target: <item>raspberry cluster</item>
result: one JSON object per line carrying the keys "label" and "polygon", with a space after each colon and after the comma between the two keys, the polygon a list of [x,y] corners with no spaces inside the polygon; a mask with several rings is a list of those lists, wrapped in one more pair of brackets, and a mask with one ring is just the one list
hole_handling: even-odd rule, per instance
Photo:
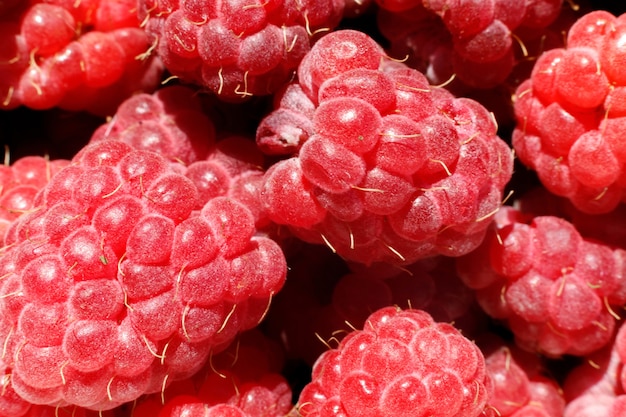
{"label": "raspberry cluster", "polygon": [[403,264],[437,254],[459,256],[472,250],[480,243],[491,218],[500,205],[504,187],[512,175],[512,155],[508,146],[496,134],[496,127],[489,113],[474,100],[455,97],[443,89],[430,86],[423,74],[397,63],[387,61],[379,45],[364,33],[344,29],[327,35],[315,44],[298,68],[298,84],[287,87],[279,103],[279,107],[262,121],[257,132],[257,144],[269,153],[296,152],[295,156],[278,162],[267,171],[262,197],[269,216],[276,223],[289,225],[297,236],[307,241],[326,244],[346,259],[367,263],[379,261]]}
{"label": "raspberry cluster", "polygon": [[625,112],[624,104],[625,78],[623,35],[626,31],[625,19],[603,11],[595,11],[584,16],[573,25],[567,34],[567,47],[550,50],[538,59],[530,78],[519,86],[516,95],[515,110],[518,123],[511,140],[520,161],[535,171],[546,188],[556,195],[567,197],[579,210],[594,214],[610,212],[625,200],[625,170],[626,155],[622,136]]}
{"label": "raspberry cluster", "polygon": [[0,0],[0,134],[5,152],[0,179],[0,417],[624,417],[626,413],[626,197],[626,148],[621,131],[626,115],[626,9],[584,0],[284,0]]}

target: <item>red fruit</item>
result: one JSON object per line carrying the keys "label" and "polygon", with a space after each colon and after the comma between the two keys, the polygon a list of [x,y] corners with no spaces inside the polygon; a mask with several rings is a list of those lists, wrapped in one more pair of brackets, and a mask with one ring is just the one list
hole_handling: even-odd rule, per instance
{"label": "red fruit", "polygon": [[[4,109],[11,109],[21,104],[34,109],[45,109],[56,107],[73,110],[86,110],[99,115],[110,115],[124,98],[135,92],[153,90],[157,85],[162,72],[160,61],[154,58],[140,58],[150,47],[147,35],[139,27],[134,3],[127,1],[105,2],[85,2],[79,6],[66,2],[40,2],[36,1],[15,10],[0,19],[2,38],[10,46],[3,51],[7,56],[0,66],[4,81],[1,86],[3,99],[1,104]],[[20,22],[18,26],[9,22]]]}
{"label": "red fruit", "polygon": [[3,165],[0,174],[0,236],[4,236],[11,223],[23,214],[27,213],[33,209],[36,195],[56,173],[69,164],[69,161],[60,159],[51,161],[45,157],[35,156],[29,156],[18,159],[9,167]]}
{"label": "red fruit", "polygon": [[539,216],[525,220],[515,209],[503,207],[498,214],[495,227],[478,250],[459,259],[457,267],[461,277],[467,285],[477,290],[478,301],[490,316],[508,321],[519,345],[531,351],[538,351],[551,356],[559,356],[567,353],[582,355],[595,351],[608,343],[615,325],[615,311],[610,307],[623,304],[620,277],[623,251],[597,242],[584,240],[572,225],[566,221],[552,216]]}
{"label": "red fruit", "polygon": [[195,91],[189,88],[180,86],[163,87],[151,95],[146,93],[133,96],[125,100],[119,107],[116,113],[110,121],[100,126],[92,135],[91,142],[102,140],[118,140],[126,143],[137,149],[147,150],[156,152],[174,161],[178,161],[187,164],[206,158],[215,141],[215,130],[212,121],[202,112],[201,103],[195,95]]}
{"label": "red fruit", "polygon": [[[276,101],[279,108],[262,122],[256,138],[262,149],[281,142],[277,134],[287,134],[283,141],[294,145],[269,149],[297,151],[297,157],[280,161],[267,171],[261,197],[271,221],[290,226],[300,238],[310,242],[326,244],[344,258],[368,264],[379,261],[410,264],[421,258],[439,254],[458,256],[472,249],[481,239],[492,215],[500,203],[502,190],[511,175],[512,161],[509,149],[496,135],[492,119],[484,108],[472,100],[455,98],[444,90],[429,86],[423,74],[397,63],[380,65],[384,60],[379,46],[368,36],[352,30],[341,30],[327,35],[314,45],[299,67],[299,87],[287,88]],[[291,132],[303,132],[295,141],[290,136]],[[306,118],[312,121],[312,127],[302,128]],[[311,111],[309,103],[317,106]]]}
{"label": "red fruit", "polygon": [[198,211],[198,191],[193,182],[160,155],[149,151],[134,150],[123,142],[103,140],[87,146],[39,192],[36,198],[39,209],[17,220],[7,241],[11,246],[2,259],[3,271],[10,271],[1,289],[2,338],[6,343],[5,364],[11,367],[11,387],[29,401],[53,406],[71,404],[95,410],[105,410],[135,399],[145,393],[160,391],[167,382],[190,376],[202,367],[211,351],[224,349],[240,330],[251,328],[262,318],[272,296],[282,285],[286,269],[282,253],[277,244],[265,237],[255,235],[254,217],[243,204],[224,196],[212,197]]}
{"label": "red fruit", "polygon": [[537,61],[530,79],[520,86],[517,93],[520,98],[515,105],[518,124],[513,145],[520,155],[523,162],[536,171],[541,181],[551,192],[569,199],[579,210],[592,214],[606,213],[615,209],[624,196],[623,176],[624,156],[620,142],[615,140],[620,129],[622,112],[618,99],[620,90],[613,87],[621,85],[619,57],[620,53],[615,40],[620,37],[623,24],[621,20],[606,12],[597,11],[588,14],[572,26],[569,32],[567,47],[552,50]]}
{"label": "red fruit", "polygon": [[291,407],[291,390],[287,382],[279,373],[283,363],[280,347],[257,331],[244,332],[227,350],[211,356],[211,363],[206,366],[191,379],[175,382],[161,393],[145,396],[138,401],[133,416],[142,417],[156,414],[160,417],[174,417],[190,415],[200,412],[204,415],[231,416],[252,417],[256,416],[277,417],[286,415]]}
{"label": "red fruit", "polygon": [[318,359],[313,368],[312,381],[303,390],[298,401],[297,410],[302,416],[323,416],[331,412],[347,416],[426,416],[435,413],[445,416],[477,416],[482,413],[491,392],[491,382],[486,374],[484,359],[478,348],[450,325],[434,323],[428,314],[419,310],[403,310],[393,307],[379,309],[369,317],[363,330],[356,330],[346,337],[337,348],[327,351]]}
{"label": "red fruit", "polygon": [[535,416],[557,417],[562,416],[565,403],[559,384],[553,379],[542,375],[546,370],[539,357],[530,353],[522,351],[513,345],[508,345],[497,337],[484,333],[483,338],[479,343],[485,355],[487,373],[489,374],[493,383],[493,394],[489,402],[492,411],[503,417],[510,416]]}
{"label": "red fruit", "polygon": [[147,30],[158,44],[157,50],[167,69],[182,80],[206,87],[225,100],[244,100],[253,95],[268,95],[281,88],[292,76],[299,62],[310,48],[310,42],[317,30],[327,30],[336,26],[343,14],[344,2],[337,0],[312,0],[305,2],[274,2],[231,0],[218,3],[200,1],[188,2],[174,6],[162,1],[139,1],[139,15],[146,23]]}

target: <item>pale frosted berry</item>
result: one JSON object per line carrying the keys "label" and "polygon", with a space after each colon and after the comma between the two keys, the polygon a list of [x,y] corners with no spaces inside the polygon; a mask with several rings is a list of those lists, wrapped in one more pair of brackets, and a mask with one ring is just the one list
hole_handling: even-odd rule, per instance
{"label": "pale frosted berry", "polygon": [[541,352],[551,356],[567,354],[583,355],[594,351],[609,343],[617,316],[612,306],[623,305],[623,266],[624,250],[616,249],[597,241],[585,240],[570,222],[557,217],[526,215],[510,207],[502,207],[497,215],[493,230],[477,250],[459,259],[457,267],[463,281],[477,291],[478,301],[489,315],[507,322],[515,336],[517,343],[528,350]]}
{"label": "pale frosted berry", "polygon": [[7,238],[10,248],[0,261],[7,277],[1,288],[1,332],[6,348],[5,362],[10,368],[11,386],[17,394],[31,402],[53,406],[74,405],[95,410],[106,410],[136,399],[142,394],[161,391],[167,382],[191,376],[203,366],[211,351],[223,350],[239,331],[254,327],[263,316],[271,298],[282,286],[286,271],[284,256],[278,245],[268,238],[256,235],[254,215],[241,203],[224,195],[213,196],[200,203],[197,186],[168,160],[154,152],[134,149],[122,141],[100,140],[87,146],[39,192],[35,199],[38,209],[19,218]]}
{"label": "pale frosted berry", "polygon": [[147,31],[158,45],[156,49],[166,68],[181,80],[206,87],[222,99],[230,101],[246,99],[253,95],[269,95],[282,87],[292,76],[301,59],[309,51],[311,42],[318,30],[324,31],[334,28],[342,17],[344,6],[344,0],[309,0],[305,2],[274,2],[230,0],[216,4],[212,1],[194,1],[173,5],[166,1],[146,0],[138,2],[139,15],[146,23]]}
{"label": "pale frosted berry", "polygon": [[490,218],[500,204],[503,189],[512,173],[512,156],[507,145],[496,136],[496,128],[490,115],[481,105],[470,99],[456,98],[446,91],[429,85],[424,75],[399,63],[386,61],[380,46],[366,34],[352,30],[340,30],[326,35],[315,44],[298,68],[299,82],[285,89],[275,101],[278,107],[261,122],[256,138],[260,148],[271,153],[293,153],[297,155],[275,163],[266,173],[261,199],[271,221],[290,226],[297,236],[309,242],[326,244],[344,258],[369,264],[377,261],[410,264],[421,258],[439,254],[457,256],[472,250],[482,239]]}

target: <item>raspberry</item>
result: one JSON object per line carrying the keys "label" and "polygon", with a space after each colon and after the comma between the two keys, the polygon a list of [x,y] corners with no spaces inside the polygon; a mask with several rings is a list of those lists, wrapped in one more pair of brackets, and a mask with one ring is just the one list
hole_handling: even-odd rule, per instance
{"label": "raspberry", "polygon": [[285,277],[285,260],[278,245],[266,237],[255,235],[254,217],[245,206],[226,196],[213,197],[197,209],[198,191],[195,184],[164,158],[151,151],[135,150],[121,141],[101,140],[87,146],[39,192],[35,199],[37,210],[16,220],[0,268],[7,277],[2,286],[1,331],[6,348],[5,360],[14,391],[31,402],[55,406],[69,404],[96,410],[105,410],[135,399],[145,393],[160,391],[167,382],[190,376],[201,368],[212,351],[223,350],[239,331],[255,326],[262,317],[273,294],[279,290]]}
{"label": "raspberry", "polygon": [[450,325],[434,323],[428,314],[419,310],[404,310],[394,307],[387,307],[374,312],[367,320],[363,330],[354,331],[341,342],[338,348],[326,351],[313,366],[312,381],[303,390],[298,401],[297,409],[301,416],[327,415],[332,412],[348,416],[379,416],[383,415],[406,416],[423,416],[435,414],[449,416],[477,416],[482,413],[491,394],[491,382],[485,371],[484,358],[477,347]]}
{"label": "raspberry", "polygon": [[162,72],[161,62],[153,57],[138,61],[150,47],[147,34],[139,26],[133,1],[123,0],[110,5],[106,2],[90,2],[80,6],[58,2],[33,2],[14,9],[11,13],[0,18],[0,34],[9,47],[2,51],[8,55],[2,61],[1,71],[4,79],[1,84],[2,108],[9,109],[22,105],[36,109],[46,109],[57,106],[68,110],[86,110],[99,115],[109,115],[129,95],[137,91],[155,90]]}
{"label": "raspberry", "polygon": [[524,214],[510,207],[503,207],[497,215],[494,228],[476,251],[459,259],[457,265],[460,276],[467,285],[477,290],[478,300],[488,314],[495,318],[507,321],[516,337],[517,343],[526,349],[552,356],[567,354],[584,355],[600,348],[609,342],[615,324],[616,314],[611,307],[624,304],[621,277],[623,266],[624,251],[596,242],[583,239],[571,223],[553,216],[541,216],[524,218]]}
{"label": "raspberry", "polygon": [[[289,225],[297,236],[309,242],[326,244],[346,259],[366,263],[381,261],[404,264],[410,264],[421,258],[439,254],[457,256],[472,250],[482,239],[490,218],[500,204],[503,188],[510,177],[512,168],[510,149],[497,137],[491,117],[482,106],[470,99],[456,98],[446,91],[429,86],[423,74],[399,64],[385,64],[380,46],[363,33],[352,30],[340,30],[327,35],[315,44],[298,69],[299,87],[284,89],[284,96],[276,99],[279,113],[270,113],[257,129],[257,142],[262,150],[269,148],[271,153],[297,152],[296,156],[280,161],[267,170],[261,197],[270,219],[276,223]],[[296,139],[290,136],[292,132],[298,132]],[[282,142],[279,135],[288,134]],[[311,125],[301,122],[310,119]]]}
{"label": "raspberry", "polygon": [[491,1],[466,1],[412,2],[412,8],[397,9],[395,5],[389,8],[383,0],[379,14],[379,26],[385,37],[392,42],[391,50],[397,52],[398,56],[409,55],[410,65],[426,72],[434,83],[443,83],[453,77],[459,79],[451,84],[452,91],[467,91],[467,87],[486,89],[505,83],[517,63],[525,59],[516,49],[514,39],[519,39],[523,48],[526,40],[530,40],[526,32],[542,30],[554,22],[561,12],[562,0],[549,0],[538,2],[511,2]]}
{"label": "raspberry", "polygon": [[[621,369],[621,357],[620,350],[624,351],[618,336],[612,344],[586,357],[586,361],[577,366],[568,373],[563,385],[564,394],[568,402],[563,415],[569,417],[598,415],[597,413],[613,417],[619,416],[623,412],[624,396],[622,392],[620,379]],[[623,335],[621,327],[617,335]]]}
{"label": "raspberry", "polygon": [[343,0],[309,0],[305,2],[273,2],[230,0],[214,5],[210,2],[200,1],[188,2],[174,6],[164,1],[139,1],[139,17],[147,22],[146,29],[158,44],[157,50],[167,69],[181,80],[206,87],[223,99],[229,101],[240,101],[254,95],[267,95],[276,91],[291,78],[299,62],[309,49],[312,38],[318,30],[325,31],[335,27],[342,16],[344,5]]}
{"label": "raspberry", "polygon": [[552,50],[537,61],[529,80],[519,86],[515,105],[518,124],[515,133],[513,145],[524,163],[536,171],[541,181],[551,192],[569,199],[579,210],[593,214],[607,213],[613,210],[624,198],[623,175],[624,155],[620,141],[616,140],[620,128],[622,115],[619,105],[612,107],[616,102],[614,88],[620,86],[619,66],[612,65],[619,53],[615,39],[621,31],[622,20],[606,12],[596,11],[586,15],[574,24],[568,33],[568,47]]}

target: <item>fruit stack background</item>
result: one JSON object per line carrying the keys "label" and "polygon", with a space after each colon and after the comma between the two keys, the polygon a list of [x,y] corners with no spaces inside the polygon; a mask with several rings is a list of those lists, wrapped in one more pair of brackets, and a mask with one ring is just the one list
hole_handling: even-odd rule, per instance
{"label": "fruit stack background", "polygon": [[626,406],[626,133],[626,6],[598,0],[0,0],[0,133],[4,154],[0,184],[0,417],[434,417],[624,417]]}

